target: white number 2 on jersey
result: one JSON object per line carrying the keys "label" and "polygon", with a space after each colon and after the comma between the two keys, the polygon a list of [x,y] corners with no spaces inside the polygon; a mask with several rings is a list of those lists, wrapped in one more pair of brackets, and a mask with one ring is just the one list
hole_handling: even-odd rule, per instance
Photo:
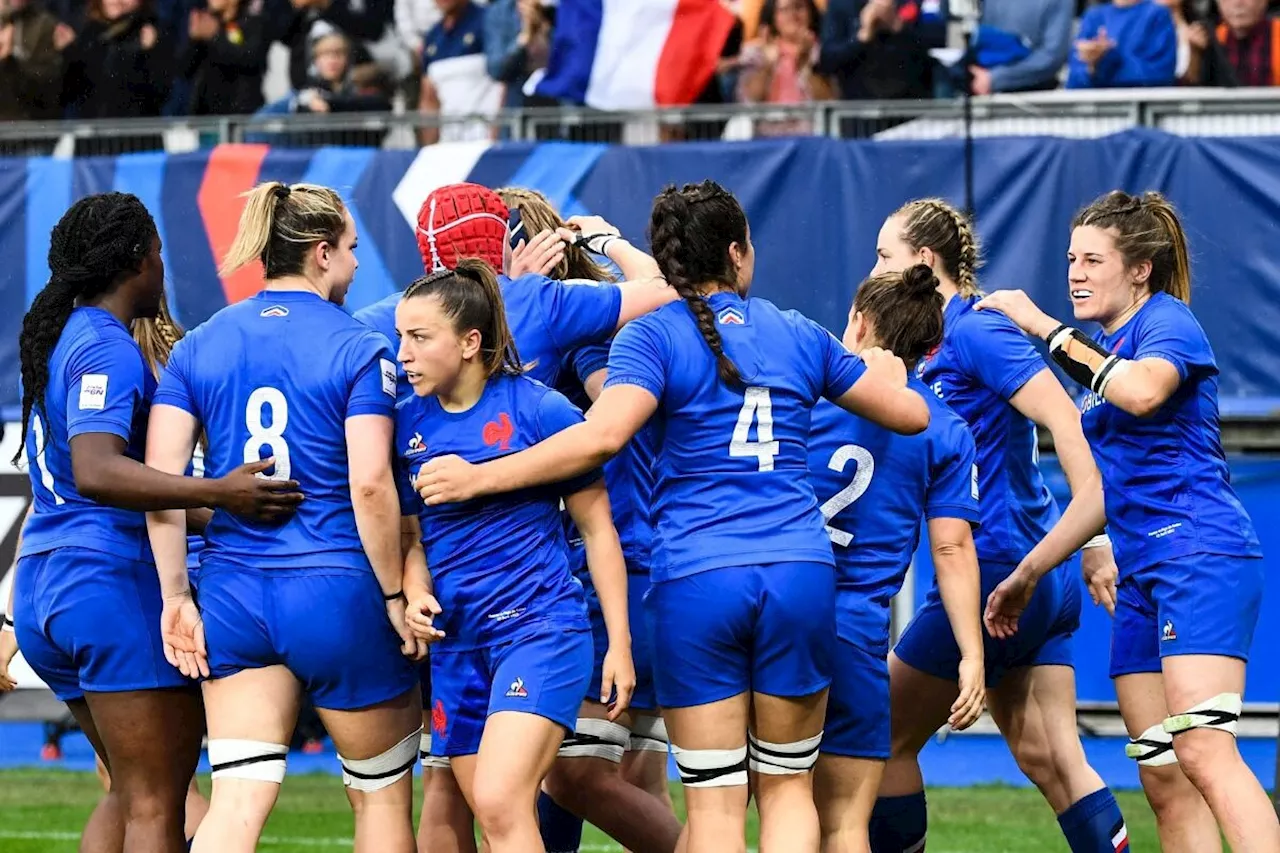
{"label": "white number 2 on jersey", "polygon": [[[757,459],[760,473],[774,471],[774,460],[779,451],[779,442],[774,440],[772,406],[769,388],[751,386],[746,389],[742,406],[730,441],[729,452],[730,457],[753,457]],[[749,436],[753,420],[756,425],[756,441],[750,441]]]}
{"label": "white number 2 on jersey", "polygon": [[[274,473],[269,479],[290,480],[291,467],[289,447],[283,434],[288,422],[288,407],[287,400],[279,389],[264,385],[251,392],[246,408],[246,425],[249,431],[249,437],[244,446],[243,459],[246,464],[259,461],[261,446],[267,446],[274,461]],[[270,428],[263,425],[263,407],[270,409]],[[258,473],[258,477],[265,477],[264,473]]]}
{"label": "white number 2 on jersey", "polygon": [[831,457],[828,467],[838,473],[843,473],[848,461],[854,461],[855,467],[851,483],[822,504],[820,510],[827,524],[825,528],[832,542],[847,547],[853,542],[853,534],[833,528],[830,523],[834,517],[861,497],[868,489],[874,473],[874,460],[869,451],[862,447],[850,444],[841,446]]}

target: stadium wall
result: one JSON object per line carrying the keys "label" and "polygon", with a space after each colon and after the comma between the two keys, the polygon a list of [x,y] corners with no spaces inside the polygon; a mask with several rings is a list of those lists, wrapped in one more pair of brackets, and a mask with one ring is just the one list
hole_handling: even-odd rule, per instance
{"label": "stadium wall", "polygon": [[[176,313],[188,327],[257,288],[254,271],[219,281],[215,261],[231,243],[243,201],[238,195],[261,180],[312,181],[338,187],[349,201],[361,234],[360,269],[348,301],[353,311],[402,287],[421,273],[413,227],[419,202],[435,186],[465,179],[492,186],[515,184],[539,188],[568,212],[599,212],[637,241],[643,240],[651,198],[667,183],[715,178],[739,194],[748,212],[758,252],[755,292],[785,306],[797,308],[834,329],[841,327],[856,284],[874,262],[874,240],[883,217],[909,198],[930,195],[963,200],[962,140],[862,141],[810,139],[633,147],[562,143],[453,143],[414,152],[350,148],[282,149],[258,145],[227,145],[189,154],[144,153],[100,158],[0,158],[0,250],[6,266],[0,289],[0,403],[11,421],[18,398],[16,344],[22,311],[46,281],[48,232],[69,203],[84,194],[115,189],[137,193],[158,218]],[[1021,287],[1059,316],[1067,314],[1065,254],[1071,217],[1086,202],[1111,188],[1164,191],[1180,207],[1188,227],[1195,271],[1194,307],[1218,353],[1225,413],[1271,414],[1280,410],[1280,262],[1274,250],[1280,222],[1280,138],[1185,138],[1137,128],[1100,139],[988,138],[975,140],[975,205],[988,263],[981,279],[988,288]]]}

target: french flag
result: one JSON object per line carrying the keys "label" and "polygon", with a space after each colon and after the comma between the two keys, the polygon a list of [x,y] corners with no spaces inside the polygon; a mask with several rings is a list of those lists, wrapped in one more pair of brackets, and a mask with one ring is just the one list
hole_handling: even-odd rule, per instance
{"label": "french flag", "polygon": [[724,44],[737,19],[719,0],[559,0],[546,74],[532,78],[526,92],[604,110],[648,109],[656,106],[692,104],[712,79]]}

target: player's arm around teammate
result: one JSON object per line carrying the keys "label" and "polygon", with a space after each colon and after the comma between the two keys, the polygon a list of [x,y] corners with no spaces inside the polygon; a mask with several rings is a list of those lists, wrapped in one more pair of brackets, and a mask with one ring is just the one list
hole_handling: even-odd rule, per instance
{"label": "player's arm around teammate", "polygon": [[[955,730],[969,727],[982,712],[985,693],[979,573],[971,528],[979,519],[974,442],[965,424],[914,377],[911,382],[931,403],[930,427],[920,436],[897,436],[821,402],[814,410],[809,435],[810,475],[836,559],[837,650],[814,786],[824,853],[868,853],[869,823],[886,761],[891,754],[889,649],[890,603],[900,589],[919,541],[921,519],[927,519],[938,587],[961,657],[958,694],[948,721]],[[919,264],[904,273],[881,273],[860,284],[842,341],[855,354],[875,345],[899,354],[912,374],[918,361],[941,344],[943,333],[942,299],[930,267]]]}
{"label": "player's arm around teammate", "polygon": [[[967,423],[975,443],[981,525],[973,535],[984,592],[996,587],[1050,529],[1059,512],[1039,470],[1035,426],[1047,426],[1053,433],[1074,494],[1079,495],[1095,469],[1081,432],[1079,414],[1036,350],[1006,317],[973,310],[981,295],[977,277],[981,246],[967,215],[937,198],[912,201],[884,221],[878,237],[876,272],[899,271],[919,262],[932,267],[945,305],[942,346],[921,360],[920,378]],[[1110,792],[1085,758],[1076,723],[1076,692],[1070,645],[1080,612],[1079,580],[1064,569],[1042,586],[1017,636],[1003,641],[984,638],[984,666],[990,712],[1025,775],[1037,786],[1058,817],[1060,826],[1074,853],[1110,850],[1113,838],[1124,836],[1123,818]],[[872,835],[886,850],[909,848],[925,841],[928,814],[918,753],[947,719],[955,699],[961,656],[935,587],[895,646],[890,662],[893,747],[872,824]]]}
{"label": "player's arm around teammate", "polygon": [[[1185,235],[1174,208],[1158,193],[1138,197],[1114,191],[1085,208],[1074,220],[1069,253],[1069,290],[1076,319],[1098,322],[1102,330],[1092,338],[1042,312],[1020,291],[992,293],[984,307],[1004,312],[1026,332],[1045,339],[1056,362],[1090,393],[1083,403],[1085,428],[1100,468],[1108,520],[1122,568],[1113,632],[1111,672],[1132,742],[1126,753],[1139,761],[1144,790],[1157,815],[1163,850],[1217,851],[1219,827],[1234,851],[1280,851],[1280,825],[1261,785],[1243,761],[1234,740],[1245,681],[1245,663],[1257,621],[1263,581],[1261,550],[1250,520],[1230,486],[1217,420],[1217,366],[1207,338],[1188,307],[1191,283]],[[1034,551],[991,598],[986,619],[993,630],[1007,630],[1048,559],[1090,534],[1099,514],[1100,494],[1093,490],[1089,512],[1063,522],[1072,528]]]}
{"label": "player's arm around teammate", "polygon": [[[711,511],[712,532],[722,538],[714,556],[690,553],[691,569],[654,586],[666,596],[697,598],[704,583],[716,586],[717,610],[681,619],[678,602],[659,605],[651,592],[646,607],[671,628],[655,629],[659,701],[666,710],[689,798],[689,851],[744,849],[742,831],[747,801],[748,731],[762,817],[761,850],[817,850],[819,825],[812,801],[811,772],[822,727],[831,622],[818,617],[799,627],[793,611],[800,599],[830,602],[830,547],[812,511],[812,493],[803,476],[808,411],[821,395],[903,433],[918,433],[928,425],[929,411],[921,395],[906,389],[905,366],[890,354],[872,349],[861,362],[813,321],[746,297],[755,267],[745,214],[733,196],[712,182],[665,191],[655,202],[651,223],[656,258],[667,280],[685,303],[626,325],[610,351],[608,383],[586,421],[517,454],[477,467],[453,456],[431,461],[419,472],[418,483],[428,506],[544,483],[590,470],[616,454],[656,412],[669,393],[678,396],[660,409],[666,425],[665,465],[689,466],[685,479],[700,493],[670,502],[671,517],[722,488],[720,512]],[[727,332],[732,331],[758,373],[769,360],[770,387],[749,387],[726,351]],[[678,422],[681,441],[702,443],[676,463],[670,443]],[[707,538],[671,529],[663,535],[694,549]],[[773,465],[781,444],[768,436],[771,429],[788,437],[784,472]],[[763,483],[776,493],[772,501],[750,489],[746,499],[734,484]],[[771,510],[782,513],[777,526],[760,519]],[[784,549],[761,544],[769,536],[781,537]],[[760,421],[760,442],[749,441],[754,420]],[[754,513],[743,512],[739,500],[755,500]],[[753,615],[761,606],[778,618]]]}
{"label": "player's arm around teammate", "polygon": [[[570,546],[570,565],[587,589],[594,650],[593,678],[573,733],[565,738],[539,799],[539,827],[546,848],[555,853],[580,847],[583,821],[589,821],[633,853],[672,853],[681,829],[671,808],[667,775],[667,743],[653,691],[651,643],[642,610],[643,594],[647,592],[652,534],[649,517],[652,503],[653,441],[647,434],[627,444],[628,449],[604,467],[610,507],[627,566],[630,641],[637,685],[629,711],[614,721],[599,696],[609,642],[608,626],[588,570],[584,548]],[[510,268],[523,265],[527,247],[520,236],[527,230],[554,241],[556,251],[535,272],[574,284],[579,296],[589,287],[612,283],[614,276],[598,262],[594,249],[612,251],[623,276],[634,281],[660,274],[652,258],[616,238],[616,229],[597,217],[575,218],[566,223],[543,194],[518,187],[497,191],[510,210],[520,215],[507,240],[512,246]],[[589,406],[603,388],[609,349],[605,342],[577,347],[569,356],[559,384],[572,401],[586,395],[582,405]],[[581,530],[569,534],[581,541]]]}
{"label": "player's arm around teammate", "polygon": [[[150,414],[157,431],[148,447],[148,463],[169,472],[185,468],[202,425],[210,435],[209,471],[221,470],[268,447],[274,478],[308,477],[314,493],[287,522],[265,529],[219,513],[215,518],[201,580],[199,611],[179,575],[185,572],[186,524],[182,513],[152,513],[149,523],[161,578],[169,586],[166,609],[178,611],[166,650],[189,675],[192,665],[211,676],[204,684],[214,782],[211,809],[198,831],[193,850],[235,853],[253,850],[278,795],[303,687],[307,689],[338,751],[345,788],[355,816],[355,851],[412,852],[412,771],[420,730],[420,696],[405,654],[419,651],[404,621],[399,522],[391,463],[395,379],[389,346],[339,309],[356,269],[354,223],[337,193],[324,187],[270,183],[252,190],[224,268],[232,270],[257,257],[265,264],[266,289],[249,300],[223,310],[175,347]],[[259,357],[229,361],[221,348],[238,343]],[[205,650],[196,645],[203,630],[209,637]]]}
{"label": "player's arm around teammate", "polygon": [[[415,630],[434,627],[445,634],[432,654],[432,755],[446,758],[494,853],[540,847],[534,800],[567,728],[571,730],[591,674],[591,642],[581,585],[570,575],[560,517],[561,496],[587,532],[591,572],[606,593],[613,645],[605,690],[618,686],[618,712],[623,711],[634,681],[630,663],[622,557],[599,474],[461,509],[425,507],[412,488],[410,473],[430,453],[458,452],[481,457],[508,453],[582,419],[566,398],[525,376],[511,337],[496,275],[484,262],[463,259],[454,271],[444,270],[413,283],[397,308],[400,360],[416,396],[399,405],[397,447],[403,473],[402,511],[419,513],[426,555],[441,612],[426,620],[414,613]],[[461,835],[452,842],[465,849],[469,843]]]}

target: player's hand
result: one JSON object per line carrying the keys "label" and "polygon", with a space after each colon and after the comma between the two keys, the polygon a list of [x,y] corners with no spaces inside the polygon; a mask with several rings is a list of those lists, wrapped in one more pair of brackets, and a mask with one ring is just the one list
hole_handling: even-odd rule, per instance
{"label": "player's hand", "polygon": [[1114,560],[1112,548],[1107,545],[1082,550],[1082,572],[1094,604],[1104,606],[1110,616],[1114,616],[1117,598],[1116,587],[1118,576],[1118,568]]}
{"label": "player's hand", "polygon": [[12,630],[0,631],[0,693],[11,691],[17,687],[17,682],[10,673],[10,666],[18,651],[16,635]]}
{"label": "player's hand", "polygon": [[983,619],[989,634],[996,639],[1008,639],[1016,633],[1020,616],[1032,597],[1038,581],[1027,572],[1017,569],[994,589],[988,599]]}
{"label": "player's hand", "polygon": [[870,347],[859,354],[866,367],[866,372],[874,375],[897,388],[905,388],[907,383],[907,372],[904,362],[890,351],[877,347]]}
{"label": "player's hand", "polygon": [[512,250],[508,273],[508,278],[515,279],[527,274],[549,276],[563,260],[566,240],[557,230],[545,230],[528,241],[521,240]]}
{"label": "player's hand", "polygon": [[1026,333],[1042,339],[1058,326],[1057,321],[1039,309],[1023,290],[998,290],[981,299],[975,306],[975,310],[994,310],[1004,314]]}
{"label": "player's hand", "polygon": [[202,618],[189,592],[174,596],[169,596],[164,599],[161,617],[161,631],[166,659],[186,677],[194,679],[210,676]]}
{"label": "player's hand", "polygon": [[985,671],[984,662],[981,657],[971,658],[967,657],[960,660],[958,682],[959,694],[952,706],[948,722],[952,731],[961,731],[970,727],[981,715],[985,707]]}
{"label": "player's hand", "polygon": [[418,643],[416,638],[407,623],[407,604],[404,596],[400,595],[386,602],[386,613],[391,624],[401,641],[401,651],[405,656],[416,659],[418,652]]}
{"label": "player's hand", "polygon": [[455,455],[447,455],[430,460],[419,469],[416,482],[416,487],[425,504],[429,506],[467,501],[481,495],[481,477],[478,472],[481,466],[474,465]]}
{"label": "player's hand", "polygon": [[599,216],[572,216],[566,223],[567,227],[560,229],[562,235],[570,242],[584,246],[595,254],[604,255],[609,242],[620,237],[620,230]]}
{"label": "player's hand", "polygon": [[[636,685],[636,677],[633,662],[629,648],[621,648],[610,646],[604,658],[602,670],[601,703],[608,706],[608,720],[614,721],[629,708]],[[610,703],[611,696],[615,700]]]}
{"label": "player's hand", "polygon": [[410,629],[416,638],[427,644],[433,643],[445,637],[445,633],[434,626],[434,618],[442,612],[441,608],[436,598],[432,594],[425,593],[410,601],[407,608],[407,621]]}
{"label": "player's hand", "polygon": [[259,461],[244,464],[225,476],[215,481],[218,492],[217,506],[233,514],[259,521],[274,522],[282,521],[290,517],[305,497],[298,491],[298,481],[269,479],[262,473],[275,464],[274,457]]}

